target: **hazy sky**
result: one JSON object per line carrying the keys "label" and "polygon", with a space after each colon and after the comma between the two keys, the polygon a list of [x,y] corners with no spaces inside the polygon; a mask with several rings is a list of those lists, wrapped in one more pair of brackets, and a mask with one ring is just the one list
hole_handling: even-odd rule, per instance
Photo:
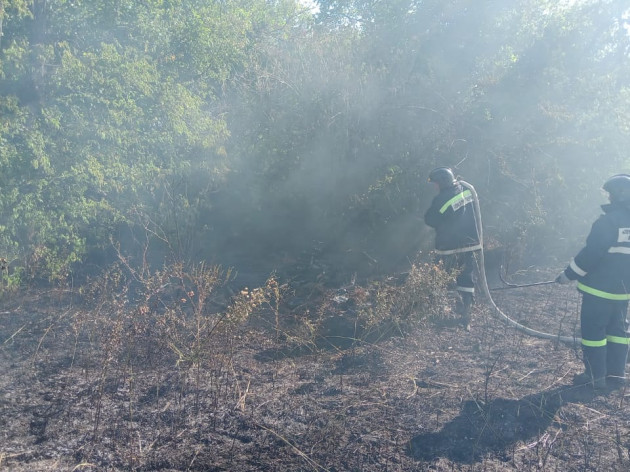
{"label": "hazy sky", "polygon": [[299,3],[305,6],[310,8],[313,13],[316,13],[319,9],[318,5],[317,4],[314,0],[298,0]]}

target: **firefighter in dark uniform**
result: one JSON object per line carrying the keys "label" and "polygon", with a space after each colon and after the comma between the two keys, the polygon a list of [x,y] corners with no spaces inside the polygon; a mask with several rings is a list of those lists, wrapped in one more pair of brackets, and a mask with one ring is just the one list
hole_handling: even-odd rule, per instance
{"label": "firefighter in dark uniform", "polygon": [[436,229],[435,250],[438,261],[442,263],[446,270],[453,270],[457,271],[456,282],[456,289],[460,296],[457,306],[457,310],[461,317],[462,324],[469,330],[470,312],[475,293],[473,273],[475,265],[474,252],[481,248],[474,212],[473,197],[471,191],[464,188],[456,179],[451,169],[447,167],[439,167],[430,172],[428,181],[435,184],[439,192],[433,199],[431,205],[424,215],[425,224]]}
{"label": "firefighter in dark uniform", "polygon": [[568,266],[555,280],[559,283],[568,283],[573,280],[577,280],[577,290],[582,293],[582,300],[580,317],[583,359],[585,371],[575,377],[574,384],[592,384],[595,389],[619,388],[625,385],[625,368],[629,344],[627,315],[628,301],[630,297],[630,174],[619,174],[611,177],[604,184],[602,189],[608,192],[610,204],[601,205],[604,213],[595,221],[586,240],[586,245],[573,259]]}

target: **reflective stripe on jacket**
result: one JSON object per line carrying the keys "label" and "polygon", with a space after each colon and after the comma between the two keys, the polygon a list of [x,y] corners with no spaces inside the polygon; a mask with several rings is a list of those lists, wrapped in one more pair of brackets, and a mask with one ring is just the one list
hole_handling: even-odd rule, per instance
{"label": "reflective stripe on jacket", "polygon": [[469,190],[464,190],[461,184],[457,183],[450,187],[442,190],[433,199],[431,205],[424,215],[424,220],[427,225],[433,227],[436,231],[435,247],[438,254],[451,254],[479,249],[481,248],[474,216],[473,196]]}
{"label": "reflective stripe on jacket", "polygon": [[578,290],[604,299],[621,301],[630,300],[630,209],[618,204],[602,205],[604,212],[594,223],[587,238],[585,247],[578,253],[565,270],[567,277],[572,280],[578,279]]}

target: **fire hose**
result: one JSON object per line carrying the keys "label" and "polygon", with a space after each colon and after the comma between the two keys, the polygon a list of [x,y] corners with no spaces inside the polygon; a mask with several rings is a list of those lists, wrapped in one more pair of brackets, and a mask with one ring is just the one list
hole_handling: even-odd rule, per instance
{"label": "fire hose", "polygon": [[[477,271],[479,275],[481,288],[490,304],[493,309],[494,314],[503,322],[521,332],[534,337],[558,341],[570,344],[576,344],[581,342],[581,338],[577,337],[556,335],[539,331],[523,325],[512,319],[507,315],[497,306],[492,297],[488,285],[485,271],[485,267],[483,243],[483,228],[481,218],[481,214],[478,196],[473,186],[463,180],[459,180],[460,184],[471,192],[473,199],[474,212],[475,222],[481,246],[479,259],[475,258],[477,263]],[[525,284],[518,287],[552,284],[556,281],[546,281],[532,284]],[[517,288],[509,286],[505,288]]]}
{"label": "fire hose", "polygon": [[522,288],[538,286],[554,284],[557,282],[554,280],[522,284],[515,284],[507,282],[500,276],[502,283],[506,285],[502,287],[491,288],[490,291],[505,290],[518,288]]}

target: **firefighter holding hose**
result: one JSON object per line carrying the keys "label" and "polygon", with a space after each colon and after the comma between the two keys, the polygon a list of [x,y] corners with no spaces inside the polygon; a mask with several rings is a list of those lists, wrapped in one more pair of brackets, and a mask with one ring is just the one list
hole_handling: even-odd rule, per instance
{"label": "firefighter holding hose", "polygon": [[609,178],[602,187],[608,194],[610,203],[602,205],[603,213],[593,224],[585,245],[571,261],[567,268],[557,276],[556,282],[565,284],[577,279],[577,289],[582,295],[580,317],[583,359],[585,371],[575,376],[574,381],[575,385],[590,384],[597,390],[621,388],[625,385],[625,368],[630,339],[627,332],[628,322],[626,318],[630,293],[630,174],[618,174]]}
{"label": "firefighter holding hose", "polygon": [[475,219],[472,193],[458,182],[450,168],[446,167],[439,167],[430,172],[428,180],[434,184],[438,192],[424,216],[425,223],[436,230],[435,249],[438,261],[442,263],[446,270],[453,270],[457,271],[456,282],[456,288],[460,297],[457,304],[457,310],[463,324],[468,331],[470,320],[470,312],[474,297],[475,287],[473,275],[475,265],[474,251],[482,249]]}

